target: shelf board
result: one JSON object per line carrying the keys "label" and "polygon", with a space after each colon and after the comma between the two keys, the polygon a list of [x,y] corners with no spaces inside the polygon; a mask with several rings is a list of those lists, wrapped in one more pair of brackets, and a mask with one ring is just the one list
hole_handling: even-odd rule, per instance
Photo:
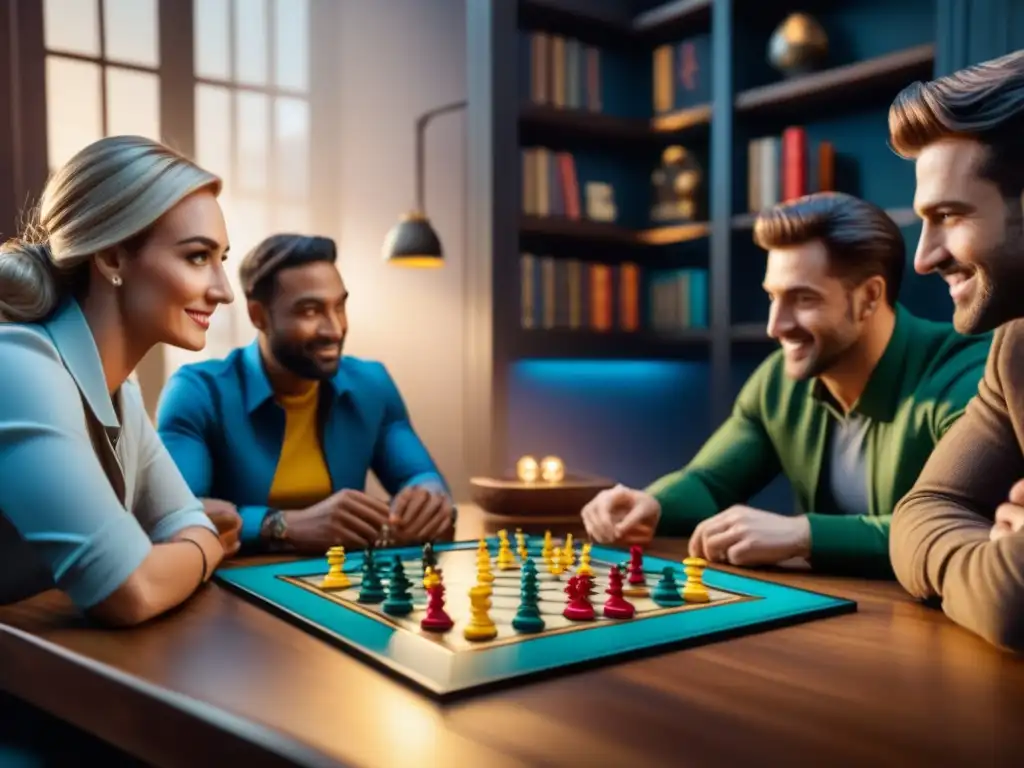
{"label": "shelf board", "polygon": [[675,133],[701,126],[709,125],[711,121],[711,105],[701,105],[674,111],[653,117],[650,122],[650,128],[656,133]]}
{"label": "shelf board", "polygon": [[609,223],[584,220],[575,220],[556,216],[548,217],[523,216],[520,222],[520,234],[555,237],[579,240],[598,240],[616,244],[636,246],[655,246],[682,243],[706,237],[710,231],[709,225],[703,222],[688,224],[678,224],[642,230],[633,230]]}
{"label": "shelf board", "polygon": [[607,13],[594,9],[594,4],[587,0],[519,0],[518,6],[520,23],[528,27],[546,28],[566,34],[573,34],[592,37],[609,42],[627,42],[633,39],[632,19],[625,14]]}
{"label": "shelf board", "polygon": [[520,126],[527,131],[543,131],[547,134],[554,133],[571,136],[633,141],[650,141],[657,138],[646,120],[618,117],[584,110],[560,108],[546,105],[528,105],[523,107],[520,113]]}
{"label": "shelf board", "polygon": [[518,329],[513,343],[512,356],[516,359],[590,359],[613,360],[686,359],[706,359],[709,350],[710,334],[706,329],[682,330],[674,333],[645,331],[627,332],[602,332],[587,330],[557,329]]}
{"label": "shelf board", "polygon": [[670,225],[643,230],[636,233],[640,242],[646,245],[661,245],[674,244],[696,240],[708,236],[710,232],[710,224],[703,222]]}
{"label": "shelf board", "polygon": [[556,216],[548,217],[524,216],[520,220],[520,232],[524,234],[539,235],[580,240],[599,240],[616,244],[637,245],[639,242],[635,231],[610,223],[585,220],[575,220]]}
{"label": "shelf board", "polygon": [[562,108],[546,105],[528,104],[521,109],[519,119],[523,132],[544,133],[546,138],[552,134],[573,137],[584,137],[635,142],[664,142],[674,135],[710,124],[711,114],[710,104],[674,111],[648,120],[637,118],[627,118],[575,109]]}
{"label": "shelf board", "polygon": [[713,0],[672,0],[635,16],[632,25],[634,33],[646,39],[654,37],[661,38],[671,37],[685,30],[686,27],[691,27],[709,19]]}
{"label": "shelf board", "polygon": [[932,75],[936,48],[931,44],[925,44],[867,60],[743,91],[735,98],[735,110],[740,113],[748,113],[803,109],[813,105],[849,103],[852,94],[870,95],[873,91],[887,97],[906,84],[917,79],[927,79]]}
{"label": "shelf board", "polygon": [[[912,208],[890,208],[885,211],[895,223],[900,227],[911,226],[921,221]],[[752,213],[745,213],[732,216],[731,225],[732,229],[737,230],[752,229],[758,214]]]}

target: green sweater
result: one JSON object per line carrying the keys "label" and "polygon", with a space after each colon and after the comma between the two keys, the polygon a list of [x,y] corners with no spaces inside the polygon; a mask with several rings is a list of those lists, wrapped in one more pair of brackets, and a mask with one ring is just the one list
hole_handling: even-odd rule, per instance
{"label": "green sweater", "polygon": [[888,552],[888,536],[892,511],[901,497],[909,491],[939,439],[957,418],[977,391],[991,343],[991,335],[961,336],[950,325],[917,318],[898,304],[894,333],[854,409],[869,420],[865,443],[868,482],[869,515],[846,516],[832,503],[828,483],[830,423],[836,410],[819,380],[795,381],[785,375],[781,349],[764,361],[744,386],[729,417],[685,468],[659,479],[646,489],[658,499],[663,510],[658,535],[689,535],[697,523],[733,505],[745,503],[782,472],[787,476],[810,523],[813,567],[892,575]]}

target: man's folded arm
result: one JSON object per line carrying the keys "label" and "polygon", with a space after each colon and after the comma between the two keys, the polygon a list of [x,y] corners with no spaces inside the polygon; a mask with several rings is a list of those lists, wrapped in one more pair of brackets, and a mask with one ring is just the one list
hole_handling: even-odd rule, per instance
{"label": "man's folded arm", "polygon": [[1024,650],[1024,535],[1008,535],[995,542],[989,540],[995,509],[1006,500],[1012,484],[1024,476],[1024,462],[1004,395],[1003,381],[1010,370],[1024,370],[1024,324],[1010,332],[1005,326],[996,335],[979,393],[939,443],[910,493],[896,506],[890,532],[890,554],[897,579],[910,594],[920,599],[941,598],[943,610],[952,620],[998,646]]}

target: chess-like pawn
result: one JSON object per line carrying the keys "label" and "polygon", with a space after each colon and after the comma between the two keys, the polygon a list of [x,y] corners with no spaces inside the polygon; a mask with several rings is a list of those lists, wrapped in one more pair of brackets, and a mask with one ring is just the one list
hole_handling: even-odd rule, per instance
{"label": "chess-like pawn", "polygon": [[586,577],[571,576],[564,591],[569,597],[569,601],[563,612],[564,617],[573,621],[586,621],[595,619],[595,611],[590,602],[589,595],[590,588]]}
{"label": "chess-like pawn", "polygon": [[362,579],[357,601],[361,603],[380,603],[385,597],[385,593],[373,556],[372,551],[368,550],[365,556],[362,572]]}
{"label": "chess-like pawn", "polygon": [[612,566],[609,572],[609,586],[605,591],[609,596],[603,607],[603,615],[612,619],[631,619],[635,614],[635,606],[624,599],[623,594],[623,576],[618,566]]}
{"label": "chess-like pawn", "polygon": [[646,596],[650,593],[647,586],[646,575],[643,568],[643,555],[642,548],[637,545],[630,546],[630,559],[627,568],[627,579],[628,585],[624,590],[624,595],[635,597],[641,597]]}
{"label": "chess-like pawn", "polygon": [[499,550],[497,556],[497,566],[499,570],[508,570],[515,567],[515,560],[508,537],[507,531],[503,530],[499,532]]}
{"label": "chess-like pawn", "polygon": [[326,556],[329,568],[320,585],[322,589],[344,589],[350,587],[351,583],[348,577],[344,572],[345,553],[344,546],[334,546],[329,548]]}
{"label": "chess-like pawn", "polygon": [[545,561],[545,563],[549,564],[553,554],[553,548],[554,550],[552,535],[550,530],[546,530],[544,535],[541,552],[541,556]]}
{"label": "chess-like pawn", "polygon": [[425,616],[421,621],[421,628],[426,631],[437,632],[444,632],[452,629],[454,623],[445,610],[444,587],[440,572],[429,566],[423,582],[428,597]]}
{"label": "chess-like pawn", "polygon": [[674,577],[674,567],[670,565],[663,567],[662,576],[655,586],[651,594],[651,599],[657,604],[663,607],[672,607],[681,605],[685,602],[680,594],[679,589]]}
{"label": "chess-like pawn", "polygon": [[549,573],[557,577],[562,573],[564,569],[560,547],[555,546],[552,550],[548,565]]}
{"label": "chess-like pawn", "polygon": [[576,575],[582,575],[593,576],[594,572],[590,564],[591,558],[591,546],[590,542],[584,542],[581,548],[581,552],[579,560],[579,567],[577,568]]}
{"label": "chess-like pawn", "polygon": [[563,569],[566,570],[571,569],[575,562],[575,558],[574,539],[572,533],[567,533],[564,540],[561,548]]}
{"label": "chess-like pawn", "polygon": [[521,575],[521,589],[520,593],[521,601],[516,614],[512,621],[513,628],[520,632],[527,633],[535,633],[544,629],[545,623],[539,612],[539,594],[536,567],[531,559],[526,559],[523,565]]}
{"label": "chess-like pawn", "polygon": [[494,581],[494,576],[491,570],[491,561],[489,555],[482,552],[478,552],[477,563],[477,581],[481,583],[489,583]]}
{"label": "chess-like pawn", "polygon": [[387,598],[382,605],[382,609],[387,615],[402,616],[407,615],[413,611],[413,604],[410,590],[411,584],[405,573],[401,558],[395,555],[387,589]]}
{"label": "chess-like pawn", "polygon": [[470,606],[470,620],[463,632],[465,639],[475,642],[490,640],[497,636],[497,626],[488,614],[492,604],[490,599],[491,589],[489,585],[484,584],[474,586],[469,590]]}
{"label": "chess-like pawn", "polygon": [[687,558],[683,560],[684,572],[688,575],[682,591],[682,598],[689,603],[710,603],[710,595],[707,588],[702,579],[703,572],[707,564],[705,560],[700,558]]}

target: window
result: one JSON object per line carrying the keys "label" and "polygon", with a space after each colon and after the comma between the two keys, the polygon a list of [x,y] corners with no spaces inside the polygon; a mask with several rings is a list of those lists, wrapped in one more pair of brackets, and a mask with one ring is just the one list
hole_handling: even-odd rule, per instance
{"label": "window", "polygon": [[311,35],[309,0],[194,0],[195,140],[196,160],[225,179],[222,201],[231,238],[233,257],[229,270],[237,296],[233,312],[238,330],[235,343],[242,343],[253,335],[238,281],[238,262],[247,250],[273,232],[309,232],[311,225],[310,39]]}
{"label": "window", "polygon": [[60,166],[84,146],[104,136],[118,134],[137,134],[160,140],[160,61],[157,0],[44,0],[43,13],[46,88],[47,160],[50,171]]}

